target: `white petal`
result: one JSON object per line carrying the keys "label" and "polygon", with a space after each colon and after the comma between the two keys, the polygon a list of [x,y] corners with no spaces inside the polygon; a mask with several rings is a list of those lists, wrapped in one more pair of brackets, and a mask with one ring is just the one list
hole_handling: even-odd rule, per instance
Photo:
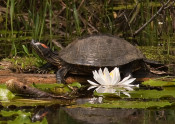
{"label": "white petal", "polygon": [[133,88],[128,86],[129,87],[123,87],[129,91],[133,91],[134,89]]}
{"label": "white petal", "polygon": [[121,79],[120,75],[119,68],[115,67],[114,71],[115,73],[115,75],[114,75],[116,79],[115,80],[114,82],[116,83],[113,85],[117,85]]}
{"label": "white petal", "polygon": [[97,77],[99,77],[99,75],[96,70],[94,71],[93,72],[93,76],[96,81]]}
{"label": "white petal", "polygon": [[120,73],[118,68],[116,67],[115,66],[114,70],[111,71],[112,75],[113,73],[112,81],[112,85],[116,85],[120,80]]}
{"label": "white petal", "polygon": [[139,88],[139,84],[138,84],[136,85],[134,86],[138,88]]}
{"label": "white petal", "polygon": [[98,86],[93,86],[95,85],[91,86],[86,90],[90,90],[97,87]]}
{"label": "white petal", "polygon": [[87,81],[92,85],[93,85],[97,86],[98,84],[92,81],[88,80]]}
{"label": "white petal", "polygon": [[120,68],[115,67],[114,69],[116,73],[117,79],[118,77],[118,83],[121,79],[119,69]]}
{"label": "white petal", "polygon": [[130,98],[131,97],[129,93],[127,92],[122,92],[122,93]]}
{"label": "white petal", "polygon": [[[104,85],[105,85],[105,80],[104,82],[103,76],[102,76],[98,73],[96,72],[98,71],[95,71],[93,72],[94,78],[99,84]],[[101,69],[101,73],[99,69],[99,71],[101,74],[102,70]]]}
{"label": "white petal", "polygon": [[95,89],[97,93],[105,93],[105,89],[106,91],[105,87],[101,86],[99,86],[99,87]]}
{"label": "white petal", "polygon": [[106,83],[105,80],[101,77],[97,77],[96,81],[100,84],[103,85],[107,84]]}
{"label": "white petal", "polygon": [[123,82],[127,81],[131,76],[130,73],[128,76],[123,79],[123,80],[118,83],[118,85],[123,84]]}
{"label": "white petal", "polygon": [[107,68],[104,68],[104,72],[105,80],[105,85],[111,85],[112,81],[110,74]]}
{"label": "white petal", "polygon": [[130,79],[125,81],[121,83],[119,82],[118,86],[119,85],[128,85],[134,81],[135,79],[136,81],[136,78],[132,78]]}
{"label": "white petal", "polygon": [[104,77],[104,75],[101,68],[98,70],[98,73],[100,77]]}

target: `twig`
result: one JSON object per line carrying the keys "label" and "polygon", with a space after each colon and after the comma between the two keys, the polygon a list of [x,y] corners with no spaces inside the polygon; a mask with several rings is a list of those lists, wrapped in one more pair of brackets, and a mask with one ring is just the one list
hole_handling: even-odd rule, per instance
{"label": "twig", "polygon": [[133,36],[133,32],[129,22],[128,19],[124,13],[124,15],[125,19],[131,31],[131,35]]}
{"label": "twig", "polygon": [[78,12],[80,8],[84,2],[84,0],[82,0],[77,10]]}
{"label": "twig", "polygon": [[[147,26],[159,13],[164,9],[165,9],[165,8],[171,1],[172,0],[168,0],[155,14],[143,25],[137,30],[136,29],[135,33],[132,35],[135,36]],[[173,0],[173,1],[174,1],[175,0]]]}
{"label": "twig", "polygon": [[54,43],[54,45],[55,45],[59,48],[63,49],[64,47],[58,42],[54,39],[53,38],[52,43]]}

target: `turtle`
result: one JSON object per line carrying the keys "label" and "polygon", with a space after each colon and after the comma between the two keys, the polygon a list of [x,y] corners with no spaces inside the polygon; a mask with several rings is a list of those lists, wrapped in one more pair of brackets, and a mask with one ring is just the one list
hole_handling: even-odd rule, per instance
{"label": "turtle", "polygon": [[88,74],[86,75],[92,74],[92,71],[97,69],[106,67],[110,69],[114,68],[115,67],[119,67],[121,72],[125,75],[129,73],[131,73],[140,68],[145,68],[143,69],[147,70],[147,68],[144,61],[145,57],[142,53],[138,48],[127,41],[117,36],[100,34],[95,34],[97,35],[92,35],[84,37],[79,38],[73,41],[68,45],[64,48],[62,49],[58,52],[52,51],[49,47],[42,43],[38,42],[34,40],[31,41],[31,45],[38,54],[39,56],[43,58],[50,63],[58,67],[58,71],[56,73],[56,78],[58,83],[65,83],[65,77],[68,73],[73,74]]}

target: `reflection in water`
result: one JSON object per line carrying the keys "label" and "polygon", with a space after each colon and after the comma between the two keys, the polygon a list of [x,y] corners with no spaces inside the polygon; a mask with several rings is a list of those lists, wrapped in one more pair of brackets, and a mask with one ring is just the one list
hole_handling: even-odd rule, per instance
{"label": "reflection in water", "polygon": [[56,109],[52,109],[52,113],[51,111],[47,116],[48,123],[53,124],[144,124],[153,124],[157,123],[162,124],[174,124],[175,122],[175,117],[174,119],[175,113],[175,109],[152,110],[136,109],[113,109],[93,108],[76,108],[63,107]]}
{"label": "reflection in water", "polygon": [[98,104],[103,103],[103,97],[94,97],[92,98],[84,98],[78,99],[76,100],[76,104],[79,104],[77,105],[82,104],[88,103],[93,104]]}
{"label": "reflection in water", "polygon": [[[133,87],[134,88],[135,87],[139,87],[139,85],[135,85],[131,87],[132,86],[120,86],[122,87],[118,86],[107,86],[101,85],[97,87],[96,86],[94,91],[96,91],[98,93],[110,93],[115,94],[119,96],[120,96],[121,93],[129,97],[131,97],[128,91],[134,91]],[[89,90],[91,89],[94,88],[93,86],[92,86],[87,89]]]}

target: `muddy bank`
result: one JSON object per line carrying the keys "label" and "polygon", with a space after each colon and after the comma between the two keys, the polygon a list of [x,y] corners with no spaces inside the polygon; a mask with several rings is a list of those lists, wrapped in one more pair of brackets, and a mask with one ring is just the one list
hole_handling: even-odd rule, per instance
{"label": "muddy bank", "polygon": [[56,81],[55,74],[27,74],[19,73],[21,74],[17,73],[13,73],[7,70],[1,70],[0,73],[0,83],[4,83],[9,80],[11,79],[15,79],[20,80],[25,83],[55,83]]}
{"label": "muddy bank", "polygon": [[[34,83],[56,83],[56,75],[54,74],[31,74],[19,73],[15,73],[9,70],[0,70],[0,83],[4,83],[9,80],[12,79],[16,79],[23,82],[27,84]],[[74,76],[70,76],[66,78],[66,82],[68,83],[77,82],[87,82],[86,79],[87,81],[87,77]]]}

